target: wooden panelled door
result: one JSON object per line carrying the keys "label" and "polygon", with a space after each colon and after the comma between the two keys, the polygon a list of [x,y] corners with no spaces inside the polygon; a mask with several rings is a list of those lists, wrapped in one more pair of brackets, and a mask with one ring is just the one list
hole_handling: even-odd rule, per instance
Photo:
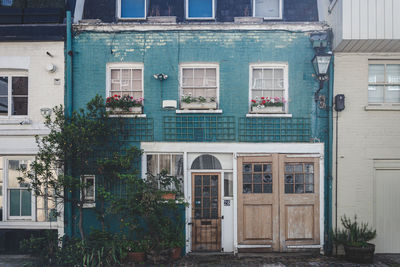
{"label": "wooden panelled door", "polygon": [[193,173],[192,178],[192,251],[221,251],[221,215],[220,198],[220,173]]}
{"label": "wooden panelled door", "polygon": [[238,157],[238,245],[251,245],[271,248],[272,251],[286,251],[292,249],[312,247],[314,245],[320,245],[319,206],[319,158],[305,157],[296,157],[296,155],[272,154],[271,156],[259,157]]}

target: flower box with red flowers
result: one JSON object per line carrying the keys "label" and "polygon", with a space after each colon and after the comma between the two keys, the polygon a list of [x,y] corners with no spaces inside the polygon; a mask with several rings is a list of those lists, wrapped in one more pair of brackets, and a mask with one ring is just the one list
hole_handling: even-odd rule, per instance
{"label": "flower box with red flowers", "polygon": [[143,102],[144,98],[135,99],[131,96],[127,95],[122,96],[118,95],[114,95],[112,96],[107,98],[106,101],[106,109],[112,114],[141,114],[142,112]]}
{"label": "flower box with red flowers", "polygon": [[284,113],[284,106],[286,102],[284,98],[276,97],[270,97],[272,98],[266,97],[262,97],[260,98],[256,97],[256,99],[251,100],[251,113]]}

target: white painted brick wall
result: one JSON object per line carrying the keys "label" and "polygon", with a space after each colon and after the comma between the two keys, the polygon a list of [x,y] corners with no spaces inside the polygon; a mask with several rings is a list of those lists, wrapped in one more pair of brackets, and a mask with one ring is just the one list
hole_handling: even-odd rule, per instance
{"label": "white painted brick wall", "polygon": [[[400,111],[365,111],[365,107],[368,103],[368,59],[398,59],[400,64],[400,54],[363,54],[335,53],[334,95],[345,94],[345,110],[339,113],[339,124],[338,185],[338,213],[340,226],[340,216],[344,214],[352,216],[356,213],[360,219],[369,222],[373,225],[374,212],[373,208],[374,194],[374,178],[373,159],[400,159]],[[335,150],[333,155],[335,172]],[[334,111],[334,121],[337,115]]]}

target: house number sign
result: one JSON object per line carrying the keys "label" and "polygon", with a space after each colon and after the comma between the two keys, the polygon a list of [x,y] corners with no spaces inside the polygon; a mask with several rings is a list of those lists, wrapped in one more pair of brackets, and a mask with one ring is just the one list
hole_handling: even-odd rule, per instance
{"label": "house number sign", "polygon": [[224,206],[230,206],[230,200],[224,200]]}

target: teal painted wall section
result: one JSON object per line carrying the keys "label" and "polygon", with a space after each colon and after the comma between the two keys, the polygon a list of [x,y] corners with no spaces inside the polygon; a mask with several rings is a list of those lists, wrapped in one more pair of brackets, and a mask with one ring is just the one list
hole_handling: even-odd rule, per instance
{"label": "teal painted wall section", "polygon": [[[165,141],[163,131],[163,117],[168,116],[181,116],[173,110],[165,110],[161,108],[162,100],[179,100],[179,63],[195,62],[218,63],[220,75],[220,97],[219,108],[224,112],[212,116],[233,116],[236,121],[236,130],[238,125],[238,118],[244,118],[248,112],[249,86],[249,64],[256,63],[287,62],[289,67],[289,113],[295,118],[306,118],[310,121],[309,125],[310,137],[314,138],[314,142],[326,142],[328,135],[328,114],[326,110],[317,108],[314,99],[314,94],[318,89],[319,84],[313,75],[314,71],[310,62],[315,53],[309,40],[309,33],[301,32],[272,31],[165,31],[104,33],[94,32],[76,32],[73,41],[73,109],[83,108],[87,102],[97,94],[106,97],[106,64],[122,62],[144,63],[144,112],[147,117],[154,119],[154,141]],[[165,73],[170,77],[162,83],[152,77],[157,73]],[[99,228],[93,212],[88,211],[89,224]],[[327,88],[323,88],[321,94],[327,94]],[[239,141],[237,133],[233,141]],[[88,230],[90,225],[85,225]]]}
{"label": "teal painted wall section", "polygon": [[[163,32],[137,32],[103,33],[86,32],[76,33],[73,44],[74,52],[74,108],[83,107],[85,103],[97,94],[105,97],[106,91],[106,64],[112,62],[135,62],[144,63],[144,96],[145,100],[144,113],[151,118],[161,118],[165,116],[175,116],[175,111],[162,110],[161,106],[162,100],[172,99],[179,100],[179,63],[188,62],[211,62],[218,63],[220,68],[220,107],[225,115],[240,117],[248,113],[249,77],[249,64],[263,62],[289,62],[289,112],[295,117],[306,117],[313,120],[316,118],[313,97],[318,85],[313,76],[313,70],[310,61],[314,54],[309,39],[308,33],[298,32],[264,31],[165,31]],[[163,141],[162,119],[155,119],[154,124],[154,141]],[[151,76],[160,72],[168,74],[169,78],[162,83],[162,97],[160,82]],[[315,121],[313,121],[312,136],[316,135]]]}

